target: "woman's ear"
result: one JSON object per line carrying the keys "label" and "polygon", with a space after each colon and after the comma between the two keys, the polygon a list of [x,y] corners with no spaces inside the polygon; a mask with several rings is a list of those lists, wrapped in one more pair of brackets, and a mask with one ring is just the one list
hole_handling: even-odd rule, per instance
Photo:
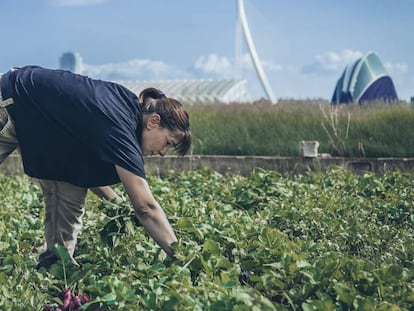
{"label": "woman's ear", "polygon": [[161,118],[159,114],[154,113],[150,115],[146,122],[146,126],[149,130],[158,126],[160,126],[160,124]]}

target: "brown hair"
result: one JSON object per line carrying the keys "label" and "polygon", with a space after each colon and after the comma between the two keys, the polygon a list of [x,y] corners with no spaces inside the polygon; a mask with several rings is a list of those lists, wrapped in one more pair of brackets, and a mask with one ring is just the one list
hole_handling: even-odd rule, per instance
{"label": "brown hair", "polygon": [[160,125],[164,128],[166,128],[172,131],[180,131],[184,135],[174,149],[177,153],[182,156],[186,154],[191,147],[192,137],[190,129],[189,116],[187,112],[184,109],[183,105],[176,99],[166,97],[164,93],[160,90],[152,87],[143,90],[139,95],[139,101],[143,114],[148,114],[155,113],[160,115]]}

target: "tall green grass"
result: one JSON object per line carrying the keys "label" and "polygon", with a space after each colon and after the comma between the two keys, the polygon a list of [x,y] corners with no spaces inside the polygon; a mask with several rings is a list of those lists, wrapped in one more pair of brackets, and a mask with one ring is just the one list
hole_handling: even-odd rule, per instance
{"label": "tall green grass", "polygon": [[328,153],[334,156],[371,157],[414,157],[414,108],[404,103],[390,105],[381,102],[362,105],[353,104],[333,106],[322,101],[284,101],[275,105],[265,102],[261,102],[250,104],[237,103],[229,104],[194,105],[186,107],[190,115],[190,119],[194,140],[192,154],[215,155],[258,155],[281,156],[297,156],[299,151],[299,142],[303,140],[316,140],[320,142],[319,153]]}

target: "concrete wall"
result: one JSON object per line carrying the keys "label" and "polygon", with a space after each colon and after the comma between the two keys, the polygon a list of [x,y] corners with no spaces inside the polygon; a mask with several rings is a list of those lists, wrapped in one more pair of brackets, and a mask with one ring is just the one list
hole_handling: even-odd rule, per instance
{"label": "concrete wall", "polygon": [[414,172],[414,158],[358,158],[322,157],[315,158],[293,157],[276,157],[254,156],[187,156],[182,158],[171,157],[159,158],[161,157],[146,158],[146,164],[147,170],[157,175],[161,175],[169,170],[174,170],[178,171],[187,170],[193,170],[205,167],[209,167],[223,174],[229,172],[243,175],[247,174],[256,168],[260,168],[297,174],[312,171],[325,171],[330,168],[336,166],[343,167],[357,173],[368,171],[376,172],[380,174],[389,171],[398,170],[406,172]]}
{"label": "concrete wall", "polygon": [[[205,167],[209,167],[223,174],[228,173],[234,173],[243,175],[247,174],[256,168],[260,168],[296,174],[303,173],[310,171],[325,171],[331,167],[338,166],[346,168],[356,173],[360,173],[366,171],[376,172],[382,174],[388,171],[399,170],[405,172],[414,172],[414,158],[358,158],[324,157],[311,158],[299,157],[280,157],[258,156],[186,156],[181,158],[173,156],[167,156],[163,158],[159,157],[147,157],[145,160],[146,171],[156,176],[162,176],[170,170],[179,171],[195,170]],[[21,159],[18,154],[12,154],[0,167],[0,173],[8,175],[23,173]]]}

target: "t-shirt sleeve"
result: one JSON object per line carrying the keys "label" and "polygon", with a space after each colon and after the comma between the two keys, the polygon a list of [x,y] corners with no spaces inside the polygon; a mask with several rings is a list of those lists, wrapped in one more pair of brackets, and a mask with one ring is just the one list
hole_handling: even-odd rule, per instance
{"label": "t-shirt sleeve", "polygon": [[100,157],[103,161],[120,166],[125,169],[144,179],[146,178],[144,166],[144,159],[136,137],[130,131],[126,131],[115,127],[108,130],[103,137],[103,139],[100,144]]}

